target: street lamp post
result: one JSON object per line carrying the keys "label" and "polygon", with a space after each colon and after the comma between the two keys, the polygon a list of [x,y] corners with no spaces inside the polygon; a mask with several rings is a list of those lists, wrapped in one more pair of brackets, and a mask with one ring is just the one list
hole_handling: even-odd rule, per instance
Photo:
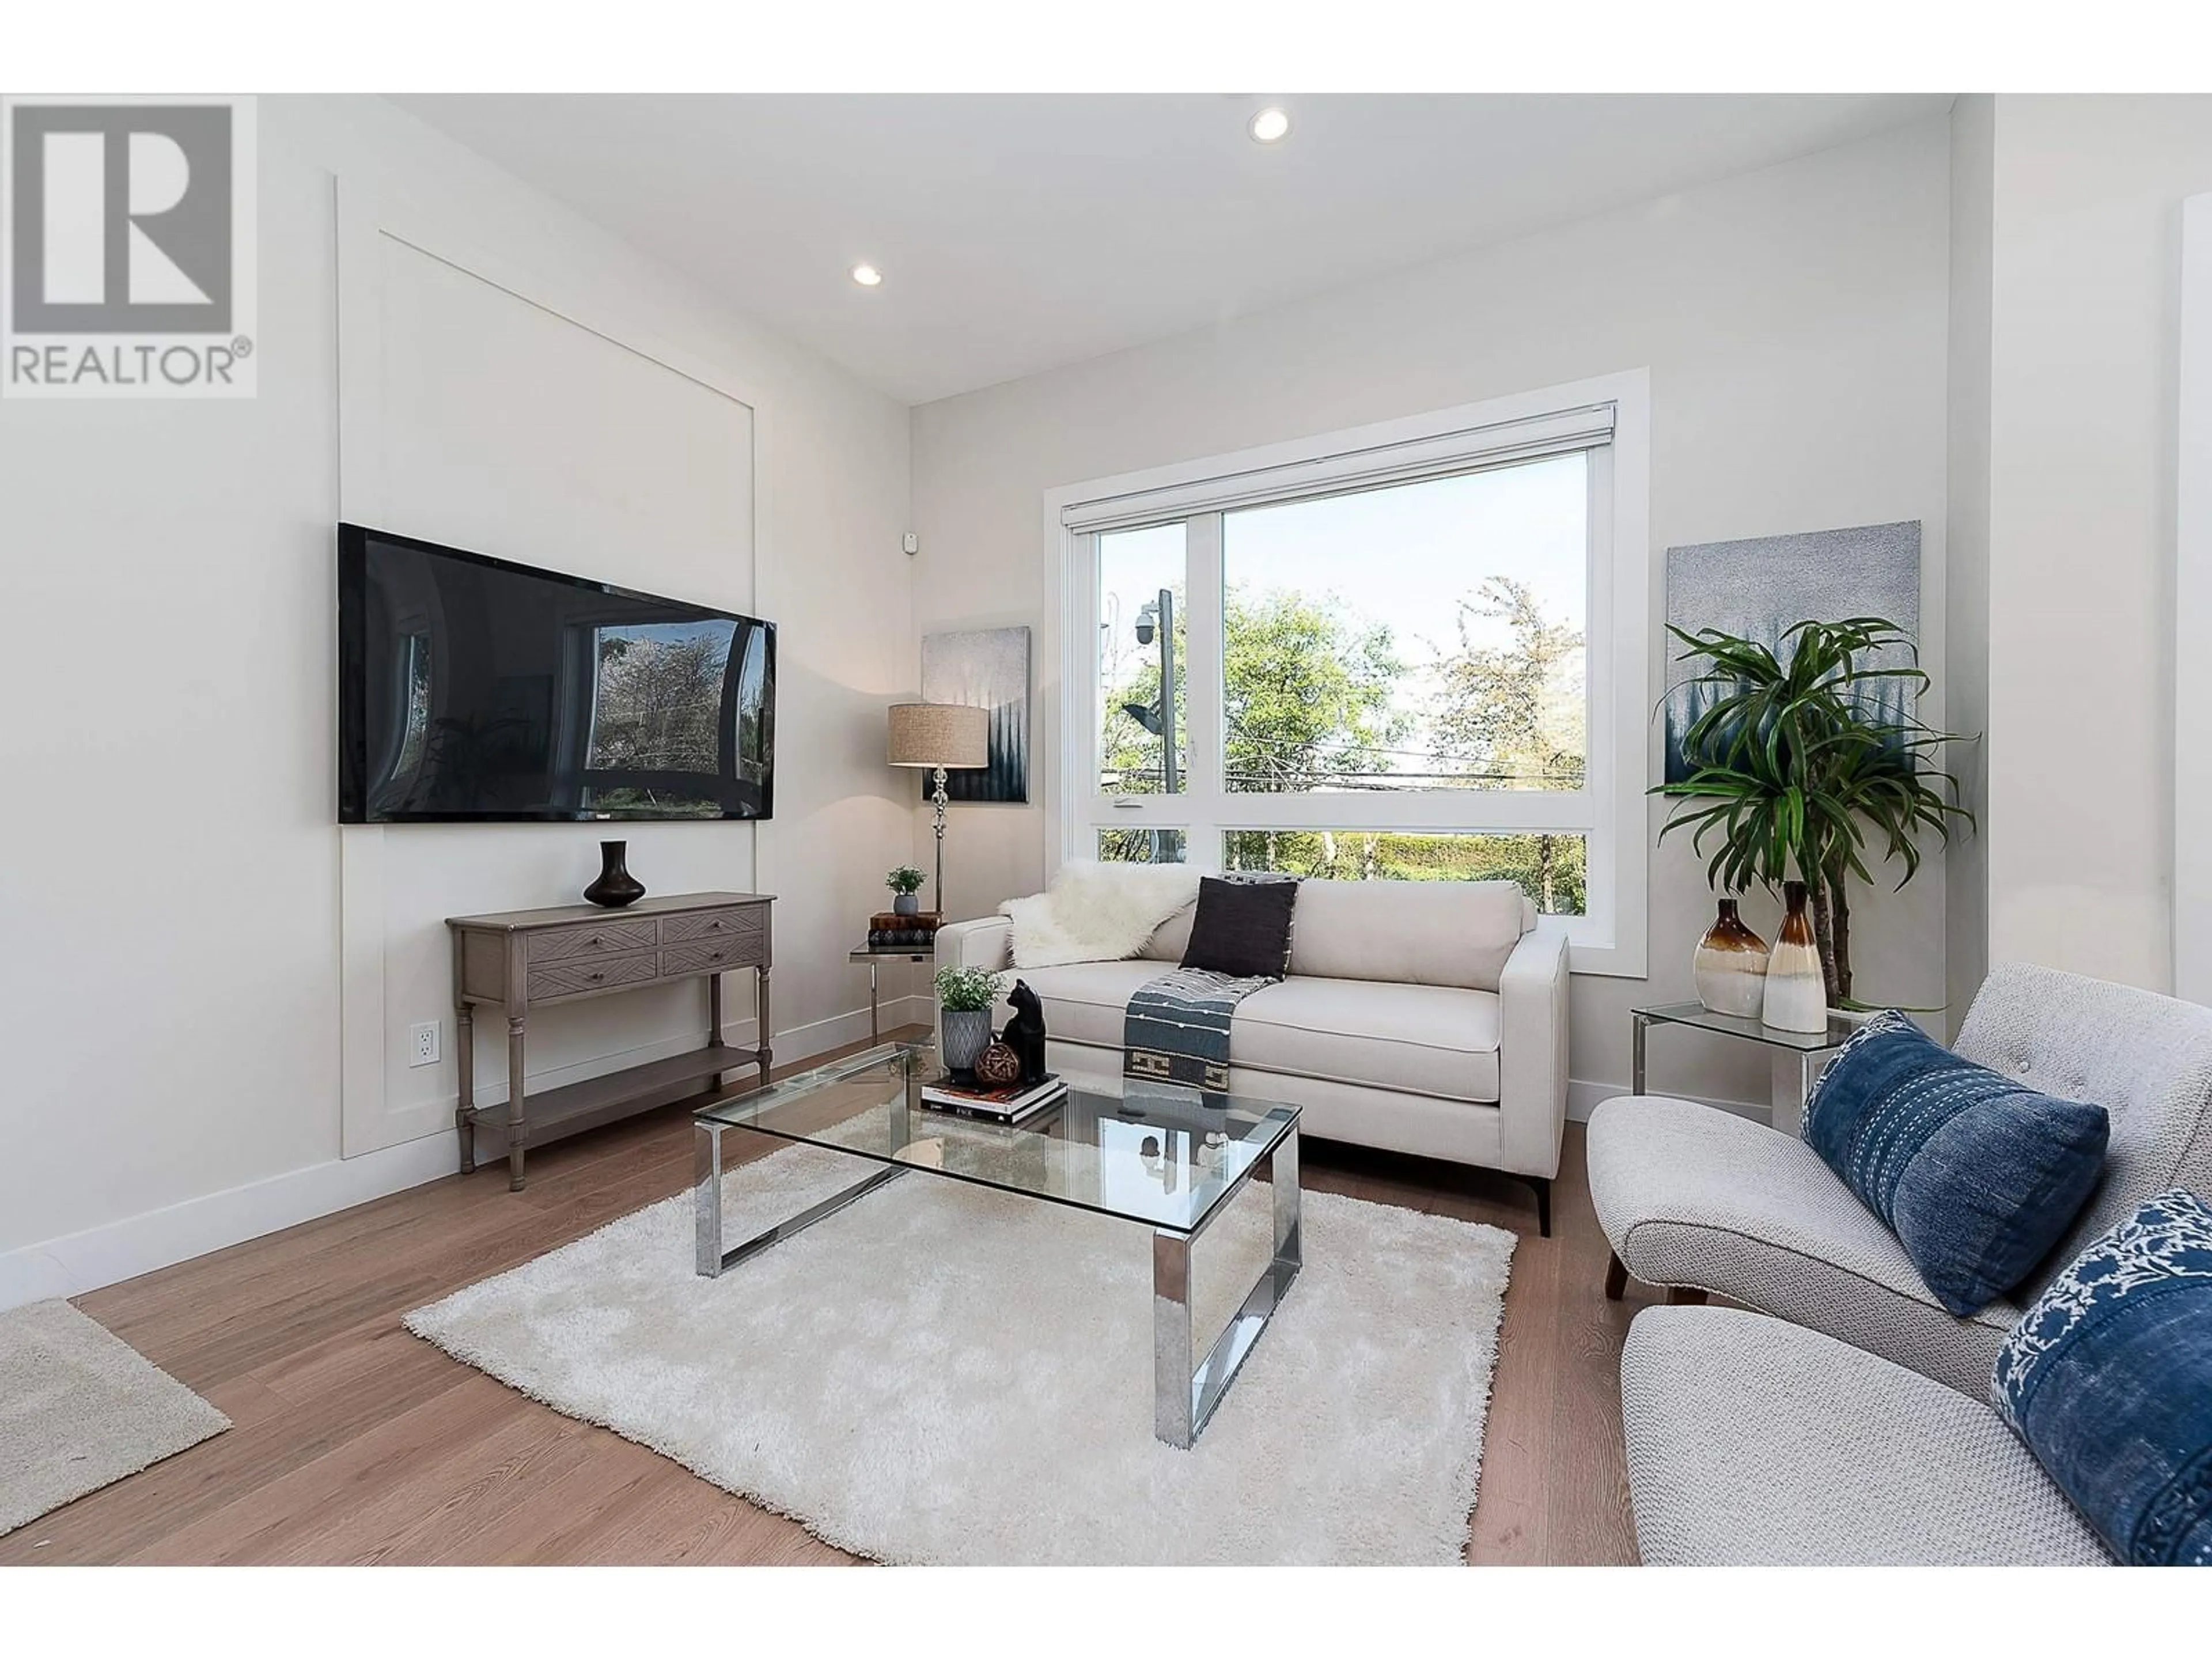
{"label": "street lamp post", "polygon": [[1161,715],[1164,750],[1164,793],[1173,794],[1176,791],[1176,665],[1173,632],[1173,597],[1171,590],[1163,587],[1157,598],[1161,655]]}
{"label": "street lamp post", "polygon": [[[1140,609],[1134,627],[1139,645],[1150,645],[1157,630],[1161,655],[1159,703],[1155,710],[1133,704],[1124,704],[1125,710],[1148,731],[1159,736],[1163,743],[1163,793],[1175,793],[1177,781],[1175,706],[1176,667],[1173,635],[1174,604],[1172,591],[1164,587]],[[1151,831],[1153,862],[1163,861],[1165,832],[1156,828]]]}

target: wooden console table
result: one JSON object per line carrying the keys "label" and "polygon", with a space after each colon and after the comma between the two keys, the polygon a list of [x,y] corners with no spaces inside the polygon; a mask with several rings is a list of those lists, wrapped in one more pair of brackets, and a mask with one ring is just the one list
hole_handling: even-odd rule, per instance
{"label": "wooden console table", "polygon": [[[619,910],[583,904],[447,919],[453,941],[459,1080],[457,1117],[461,1173],[475,1169],[478,1132],[492,1136],[491,1158],[504,1149],[513,1191],[523,1189],[525,1149],[621,1119],[719,1085],[724,1073],[756,1065],[762,1086],[768,1083],[771,1065],[770,987],[773,896],[726,891],[649,897]],[[533,1094],[526,1091],[526,1029],[532,1007],[702,976],[708,986],[709,1040],[699,1049]],[[483,1005],[502,1005],[507,1013],[510,1093],[502,1106],[474,1105],[474,1009]],[[744,1049],[722,1042],[722,974],[743,967],[757,970],[757,1049]]]}

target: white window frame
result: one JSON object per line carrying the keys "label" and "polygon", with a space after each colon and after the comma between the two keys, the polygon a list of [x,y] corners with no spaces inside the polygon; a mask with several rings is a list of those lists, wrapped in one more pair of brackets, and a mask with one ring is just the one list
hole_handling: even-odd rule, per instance
{"label": "white window frame", "polygon": [[[1373,425],[1062,487],[1044,495],[1045,532],[1059,585],[1059,713],[1045,766],[1048,872],[1071,858],[1095,857],[1099,827],[1187,829],[1192,867],[1218,869],[1221,830],[1262,828],[1577,834],[1588,838],[1588,915],[1541,919],[1569,937],[1573,972],[1641,978],[1645,973],[1649,855],[1646,789],[1655,761],[1650,714],[1649,374],[1639,369]],[[1182,520],[1187,525],[1186,628],[1191,640],[1221,635],[1222,514],[1240,507],[1453,474],[1571,450],[1589,455],[1589,587],[1586,628],[1590,750],[1584,792],[1434,790],[1335,793],[1186,793],[1121,797],[1098,792],[1095,701],[1099,535],[1115,530]],[[1188,770],[1200,779],[1218,777],[1222,716],[1218,677],[1194,673],[1187,684]]]}

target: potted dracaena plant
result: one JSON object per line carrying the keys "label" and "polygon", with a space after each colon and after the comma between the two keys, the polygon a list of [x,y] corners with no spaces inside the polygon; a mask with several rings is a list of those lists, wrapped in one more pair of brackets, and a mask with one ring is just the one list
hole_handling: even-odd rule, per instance
{"label": "potted dracaena plant", "polygon": [[1698,664],[1701,671],[1668,691],[1688,696],[1698,710],[1680,744],[1689,776],[1650,791],[1678,799],[1659,836],[1689,828],[1699,854],[1717,836],[1706,866],[1709,882],[1719,891],[1741,893],[1755,883],[1772,891],[1802,883],[1829,1007],[1853,1007],[1850,880],[1874,881],[1869,860],[1900,865],[1899,890],[1919,870],[1923,831],[1946,845],[1957,827],[1975,827],[1954,776],[1935,763],[1945,745],[1972,740],[1926,726],[1912,711],[1929,685],[1910,635],[1887,618],[1856,617],[1838,622],[1803,621],[1787,629],[1775,648],[1716,629],[1668,629],[1686,649],[1677,660]]}

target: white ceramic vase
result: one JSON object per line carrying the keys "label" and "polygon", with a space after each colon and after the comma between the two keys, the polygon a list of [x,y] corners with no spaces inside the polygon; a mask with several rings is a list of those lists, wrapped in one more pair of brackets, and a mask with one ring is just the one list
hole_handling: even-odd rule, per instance
{"label": "white ceramic vase", "polygon": [[1760,1017],[1770,954],[1765,942],[1740,920],[1736,899],[1723,897],[1718,901],[1717,920],[1698,944],[1693,957],[1693,974],[1698,996],[1705,1009],[1716,1013],[1748,1018]]}
{"label": "white ceramic vase", "polygon": [[1802,882],[1784,883],[1787,913],[1776,944],[1771,951],[1763,990],[1762,1022],[1777,1029],[1798,1032],[1821,1032],[1826,1029],[1828,1015],[1825,977],[1807,910],[1808,889]]}

